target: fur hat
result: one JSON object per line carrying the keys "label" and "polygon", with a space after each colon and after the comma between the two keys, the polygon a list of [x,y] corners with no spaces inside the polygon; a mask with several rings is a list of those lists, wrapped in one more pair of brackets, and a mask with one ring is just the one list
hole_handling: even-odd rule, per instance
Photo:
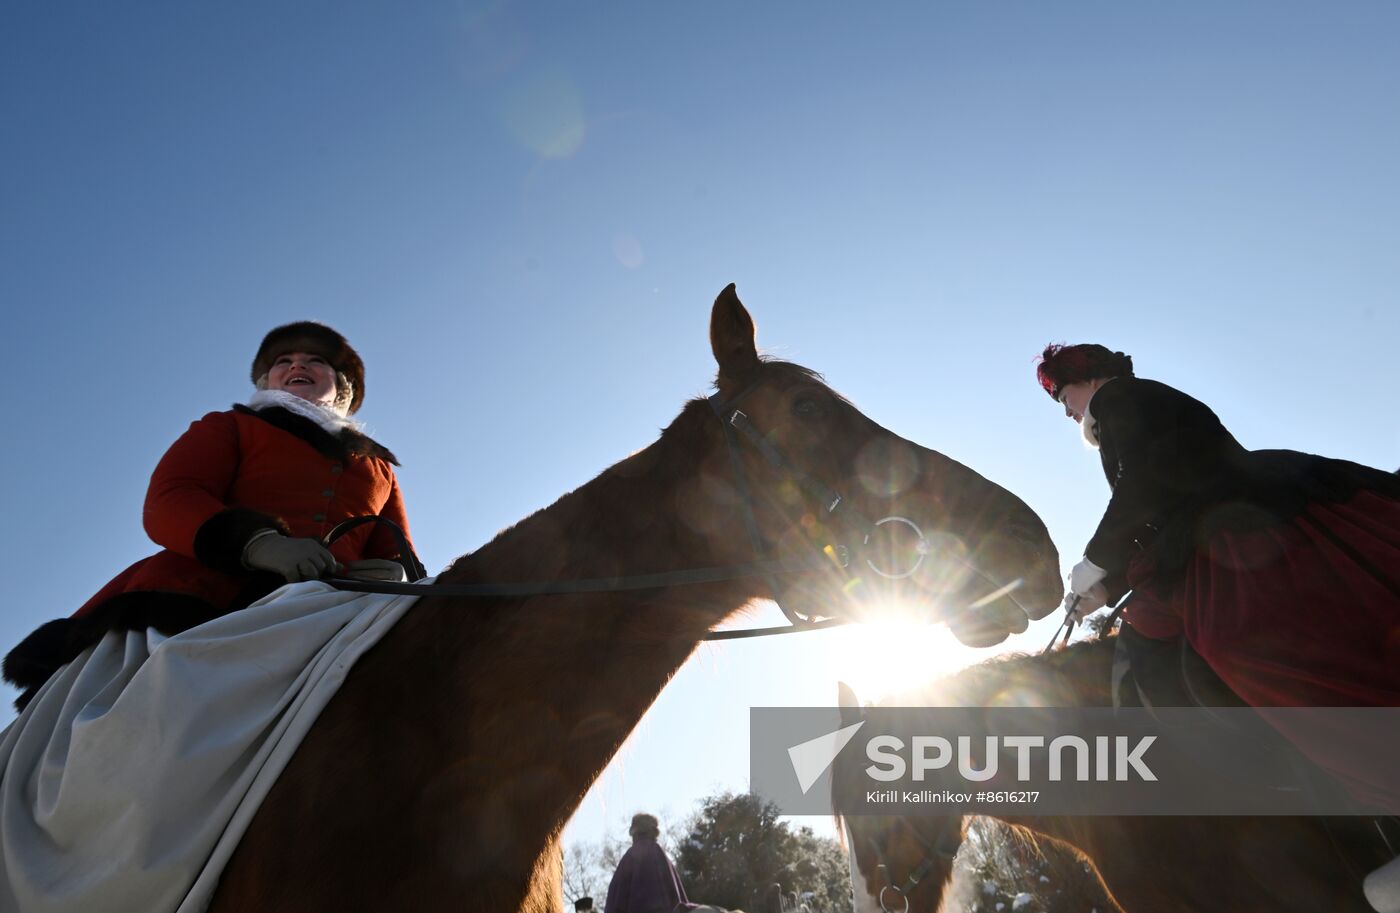
{"label": "fur hat", "polygon": [[291,352],[305,352],[323,357],[337,373],[337,383],[348,382],[351,394],[346,412],[351,415],[358,410],[364,398],[365,370],[360,356],[338,332],[323,324],[312,321],[299,321],[275,328],[265,336],[252,363],[251,378],[255,385],[267,373],[278,356]]}
{"label": "fur hat", "polygon": [[629,835],[635,837],[640,834],[655,835],[659,834],[659,822],[655,816],[645,813],[638,813],[633,816],[629,829]]}
{"label": "fur hat", "polygon": [[1065,386],[1094,379],[1134,375],[1131,357],[1097,344],[1085,344],[1071,345],[1051,344],[1046,346],[1037,364],[1037,380],[1051,397],[1058,400],[1060,393]]}

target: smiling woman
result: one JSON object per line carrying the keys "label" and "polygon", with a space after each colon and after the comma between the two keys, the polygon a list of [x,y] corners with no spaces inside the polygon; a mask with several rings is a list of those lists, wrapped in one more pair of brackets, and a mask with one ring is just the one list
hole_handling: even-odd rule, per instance
{"label": "smiling woman", "polygon": [[24,690],[16,705],[22,708],[59,668],[102,639],[109,629],[148,628],[173,635],[256,601],[284,584],[322,577],[336,571],[379,579],[403,579],[398,542],[385,526],[360,526],[328,546],[319,541],[341,521],[366,514],[382,517],[407,532],[407,521],[390,451],[363,434],[351,416],[364,400],[365,368],[360,356],[338,332],[317,322],[301,321],[277,327],[265,336],[254,357],[249,376],[258,390],[245,405],[207,415],[194,423],[166,452],[152,475],[143,510],[144,529],[163,550],[123,570],[71,616],[46,623],[19,644],[4,660],[4,678]]}
{"label": "smiling woman", "polygon": [[278,355],[261,382],[264,389],[284,391],[314,404],[330,408],[336,403],[338,390],[345,391],[345,399],[349,399],[353,389],[345,379],[319,355],[299,351]]}

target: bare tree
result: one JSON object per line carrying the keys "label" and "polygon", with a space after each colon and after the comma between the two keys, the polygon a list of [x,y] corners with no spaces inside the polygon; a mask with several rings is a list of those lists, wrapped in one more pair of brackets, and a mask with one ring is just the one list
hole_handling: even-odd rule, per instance
{"label": "bare tree", "polygon": [[580,897],[591,897],[595,899],[595,906],[601,910],[613,872],[626,848],[622,840],[606,833],[599,841],[581,841],[570,844],[563,852],[563,891],[565,899],[570,905]]}

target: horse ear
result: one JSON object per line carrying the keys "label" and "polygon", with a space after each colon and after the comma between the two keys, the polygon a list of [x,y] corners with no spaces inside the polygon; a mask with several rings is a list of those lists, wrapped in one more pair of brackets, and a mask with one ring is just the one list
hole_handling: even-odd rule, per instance
{"label": "horse ear", "polygon": [[850,725],[861,720],[864,716],[863,711],[857,697],[852,689],[845,682],[838,682],[838,705],[841,711],[842,726]]}
{"label": "horse ear", "polygon": [[755,328],[752,318],[737,296],[735,285],[731,283],[716,298],[712,310],[710,329],[710,340],[713,353],[719,367],[719,376],[722,381],[744,381],[759,365],[755,342]]}

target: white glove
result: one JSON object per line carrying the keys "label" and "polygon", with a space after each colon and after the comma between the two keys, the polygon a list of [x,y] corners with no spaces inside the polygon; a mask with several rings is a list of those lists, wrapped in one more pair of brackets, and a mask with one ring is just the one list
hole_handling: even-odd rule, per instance
{"label": "white glove", "polygon": [[1087,596],[1091,587],[1102,582],[1107,576],[1107,571],[1101,568],[1085,557],[1072,569],[1068,577],[1069,591]]}
{"label": "white glove", "polygon": [[1095,583],[1091,586],[1088,593],[1082,594],[1071,592],[1066,595],[1064,602],[1064,607],[1077,622],[1107,605],[1107,594],[1105,588],[1100,584]]}
{"label": "white glove", "polygon": [[1101,582],[1107,577],[1107,571],[1085,557],[1071,570],[1068,579],[1068,592],[1065,599],[1065,607],[1078,622],[1107,604],[1107,593]]}
{"label": "white glove", "polygon": [[363,559],[345,564],[342,571],[344,576],[362,580],[398,583],[406,582],[407,578],[403,565],[393,559]]}
{"label": "white glove", "polygon": [[290,538],[270,529],[254,535],[245,545],[242,558],[244,565],[252,569],[266,570],[281,575],[290,583],[320,578],[335,570],[338,566],[338,561],[318,540],[310,538]]}

